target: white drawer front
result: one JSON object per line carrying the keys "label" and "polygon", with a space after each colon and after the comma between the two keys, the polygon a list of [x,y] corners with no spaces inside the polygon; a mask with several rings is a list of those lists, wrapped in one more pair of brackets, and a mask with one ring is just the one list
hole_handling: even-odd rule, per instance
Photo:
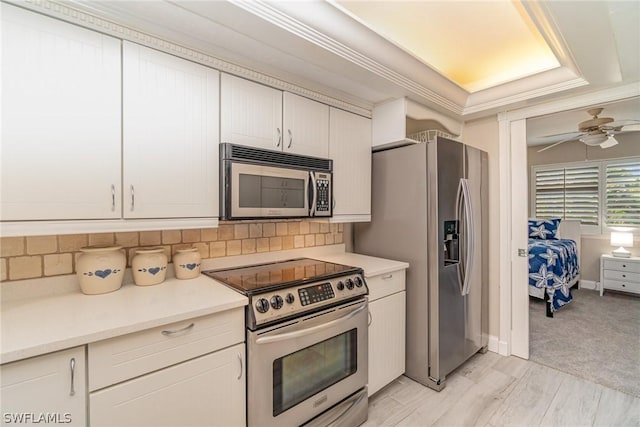
{"label": "white drawer front", "polygon": [[609,289],[623,291],[627,292],[640,293],[640,282],[621,281],[613,280],[605,280],[604,287],[605,289]]}
{"label": "white drawer front", "polygon": [[366,277],[366,282],[369,289],[369,301],[373,301],[377,299],[400,291],[405,290],[405,269],[395,271],[367,278]]}
{"label": "white drawer front", "polygon": [[244,341],[244,308],[232,310],[192,319],[89,344],[88,348],[89,388],[92,391],[198,356]]}
{"label": "white drawer front", "polygon": [[611,279],[621,281],[627,281],[636,282],[640,283],[640,273],[633,273],[624,271],[612,270],[605,270],[604,275],[605,279]]}
{"label": "white drawer front", "polygon": [[640,262],[634,261],[617,260],[605,259],[604,262],[604,270],[610,270],[627,271],[629,272],[640,273]]}

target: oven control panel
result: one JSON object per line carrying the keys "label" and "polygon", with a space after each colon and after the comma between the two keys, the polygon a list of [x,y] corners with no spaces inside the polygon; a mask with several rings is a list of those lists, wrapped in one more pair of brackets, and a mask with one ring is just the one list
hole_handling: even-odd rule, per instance
{"label": "oven control panel", "polygon": [[257,326],[291,316],[300,315],[324,306],[362,295],[366,295],[368,291],[364,278],[358,273],[320,281],[273,291],[256,294],[250,296],[251,314],[249,322]]}
{"label": "oven control panel", "polygon": [[330,282],[324,283],[308,287],[298,289],[298,292],[301,304],[303,306],[335,298],[335,294],[332,286]]}

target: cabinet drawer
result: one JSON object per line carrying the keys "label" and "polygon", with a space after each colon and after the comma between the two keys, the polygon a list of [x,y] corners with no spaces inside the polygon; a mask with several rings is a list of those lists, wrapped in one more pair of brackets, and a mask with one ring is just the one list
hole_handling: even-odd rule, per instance
{"label": "cabinet drawer", "polygon": [[623,281],[613,280],[605,280],[604,285],[604,289],[616,290],[635,293],[640,293],[640,283],[638,282]]}
{"label": "cabinet drawer", "polygon": [[89,390],[93,391],[152,371],[244,341],[244,325],[243,308],[236,309],[175,323],[90,344],[88,348],[89,382]]}
{"label": "cabinet drawer", "polygon": [[618,260],[604,259],[604,270],[614,270],[632,272],[636,273],[640,273],[640,263],[636,261],[622,260]]}
{"label": "cabinet drawer", "polygon": [[604,270],[604,275],[605,279],[611,279],[626,282],[628,281],[640,283],[640,273],[633,273],[624,271],[612,270]]}
{"label": "cabinet drawer", "polygon": [[400,291],[405,290],[405,270],[401,269],[392,272],[366,278],[366,282],[369,289],[369,301],[373,301],[377,299]]}
{"label": "cabinet drawer", "polygon": [[199,357],[90,394],[90,411],[91,427],[105,426],[134,427],[145,426],[208,426],[212,427],[245,426],[245,398],[244,345],[240,344],[235,346]]}

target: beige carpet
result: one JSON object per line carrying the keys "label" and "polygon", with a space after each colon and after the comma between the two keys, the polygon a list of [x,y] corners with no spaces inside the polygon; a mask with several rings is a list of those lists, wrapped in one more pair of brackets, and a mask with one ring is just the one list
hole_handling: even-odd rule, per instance
{"label": "beige carpet", "polygon": [[640,398],[640,298],[607,291],[602,298],[597,291],[582,289],[573,289],[574,300],[554,313],[554,318],[545,318],[545,307],[542,300],[530,297],[530,360],[601,384]]}

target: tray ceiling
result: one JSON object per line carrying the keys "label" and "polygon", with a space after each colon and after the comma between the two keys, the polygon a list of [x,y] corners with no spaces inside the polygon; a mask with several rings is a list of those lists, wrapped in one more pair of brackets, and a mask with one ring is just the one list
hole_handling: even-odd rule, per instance
{"label": "tray ceiling", "polygon": [[[470,2],[431,1],[421,2],[392,2],[399,14],[412,15],[412,7],[428,6],[430,19],[436,22],[453,24],[437,26],[441,30],[457,30],[457,36],[442,34],[429,36],[428,45],[442,47],[445,57],[461,46],[482,46],[479,57],[456,62],[451,69],[420,59],[407,48],[371,29],[337,3],[324,1],[132,1],[69,1],[31,0],[25,1],[9,1],[72,21],[77,18],[72,12],[57,13],[57,5],[73,8],[220,59],[236,67],[293,84],[366,110],[378,103],[394,98],[407,97],[433,110],[457,119],[468,119],[537,104],[554,99],[637,84],[640,80],[640,1],[607,2],[603,1],[539,2],[473,1],[473,10],[479,21],[493,19],[498,6],[516,10],[500,18],[526,25],[534,42],[543,38],[559,65],[544,61],[538,71],[525,71],[522,78],[500,76],[495,70],[503,67],[487,53],[500,42],[516,42],[514,52],[528,52],[512,33],[511,26],[495,24],[502,32],[472,28],[461,30],[465,22],[472,23],[466,12]],[[473,77],[470,72],[476,69],[492,70]],[[505,56],[515,59],[518,55],[512,53]],[[480,90],[480,83],[490,87]]]}

